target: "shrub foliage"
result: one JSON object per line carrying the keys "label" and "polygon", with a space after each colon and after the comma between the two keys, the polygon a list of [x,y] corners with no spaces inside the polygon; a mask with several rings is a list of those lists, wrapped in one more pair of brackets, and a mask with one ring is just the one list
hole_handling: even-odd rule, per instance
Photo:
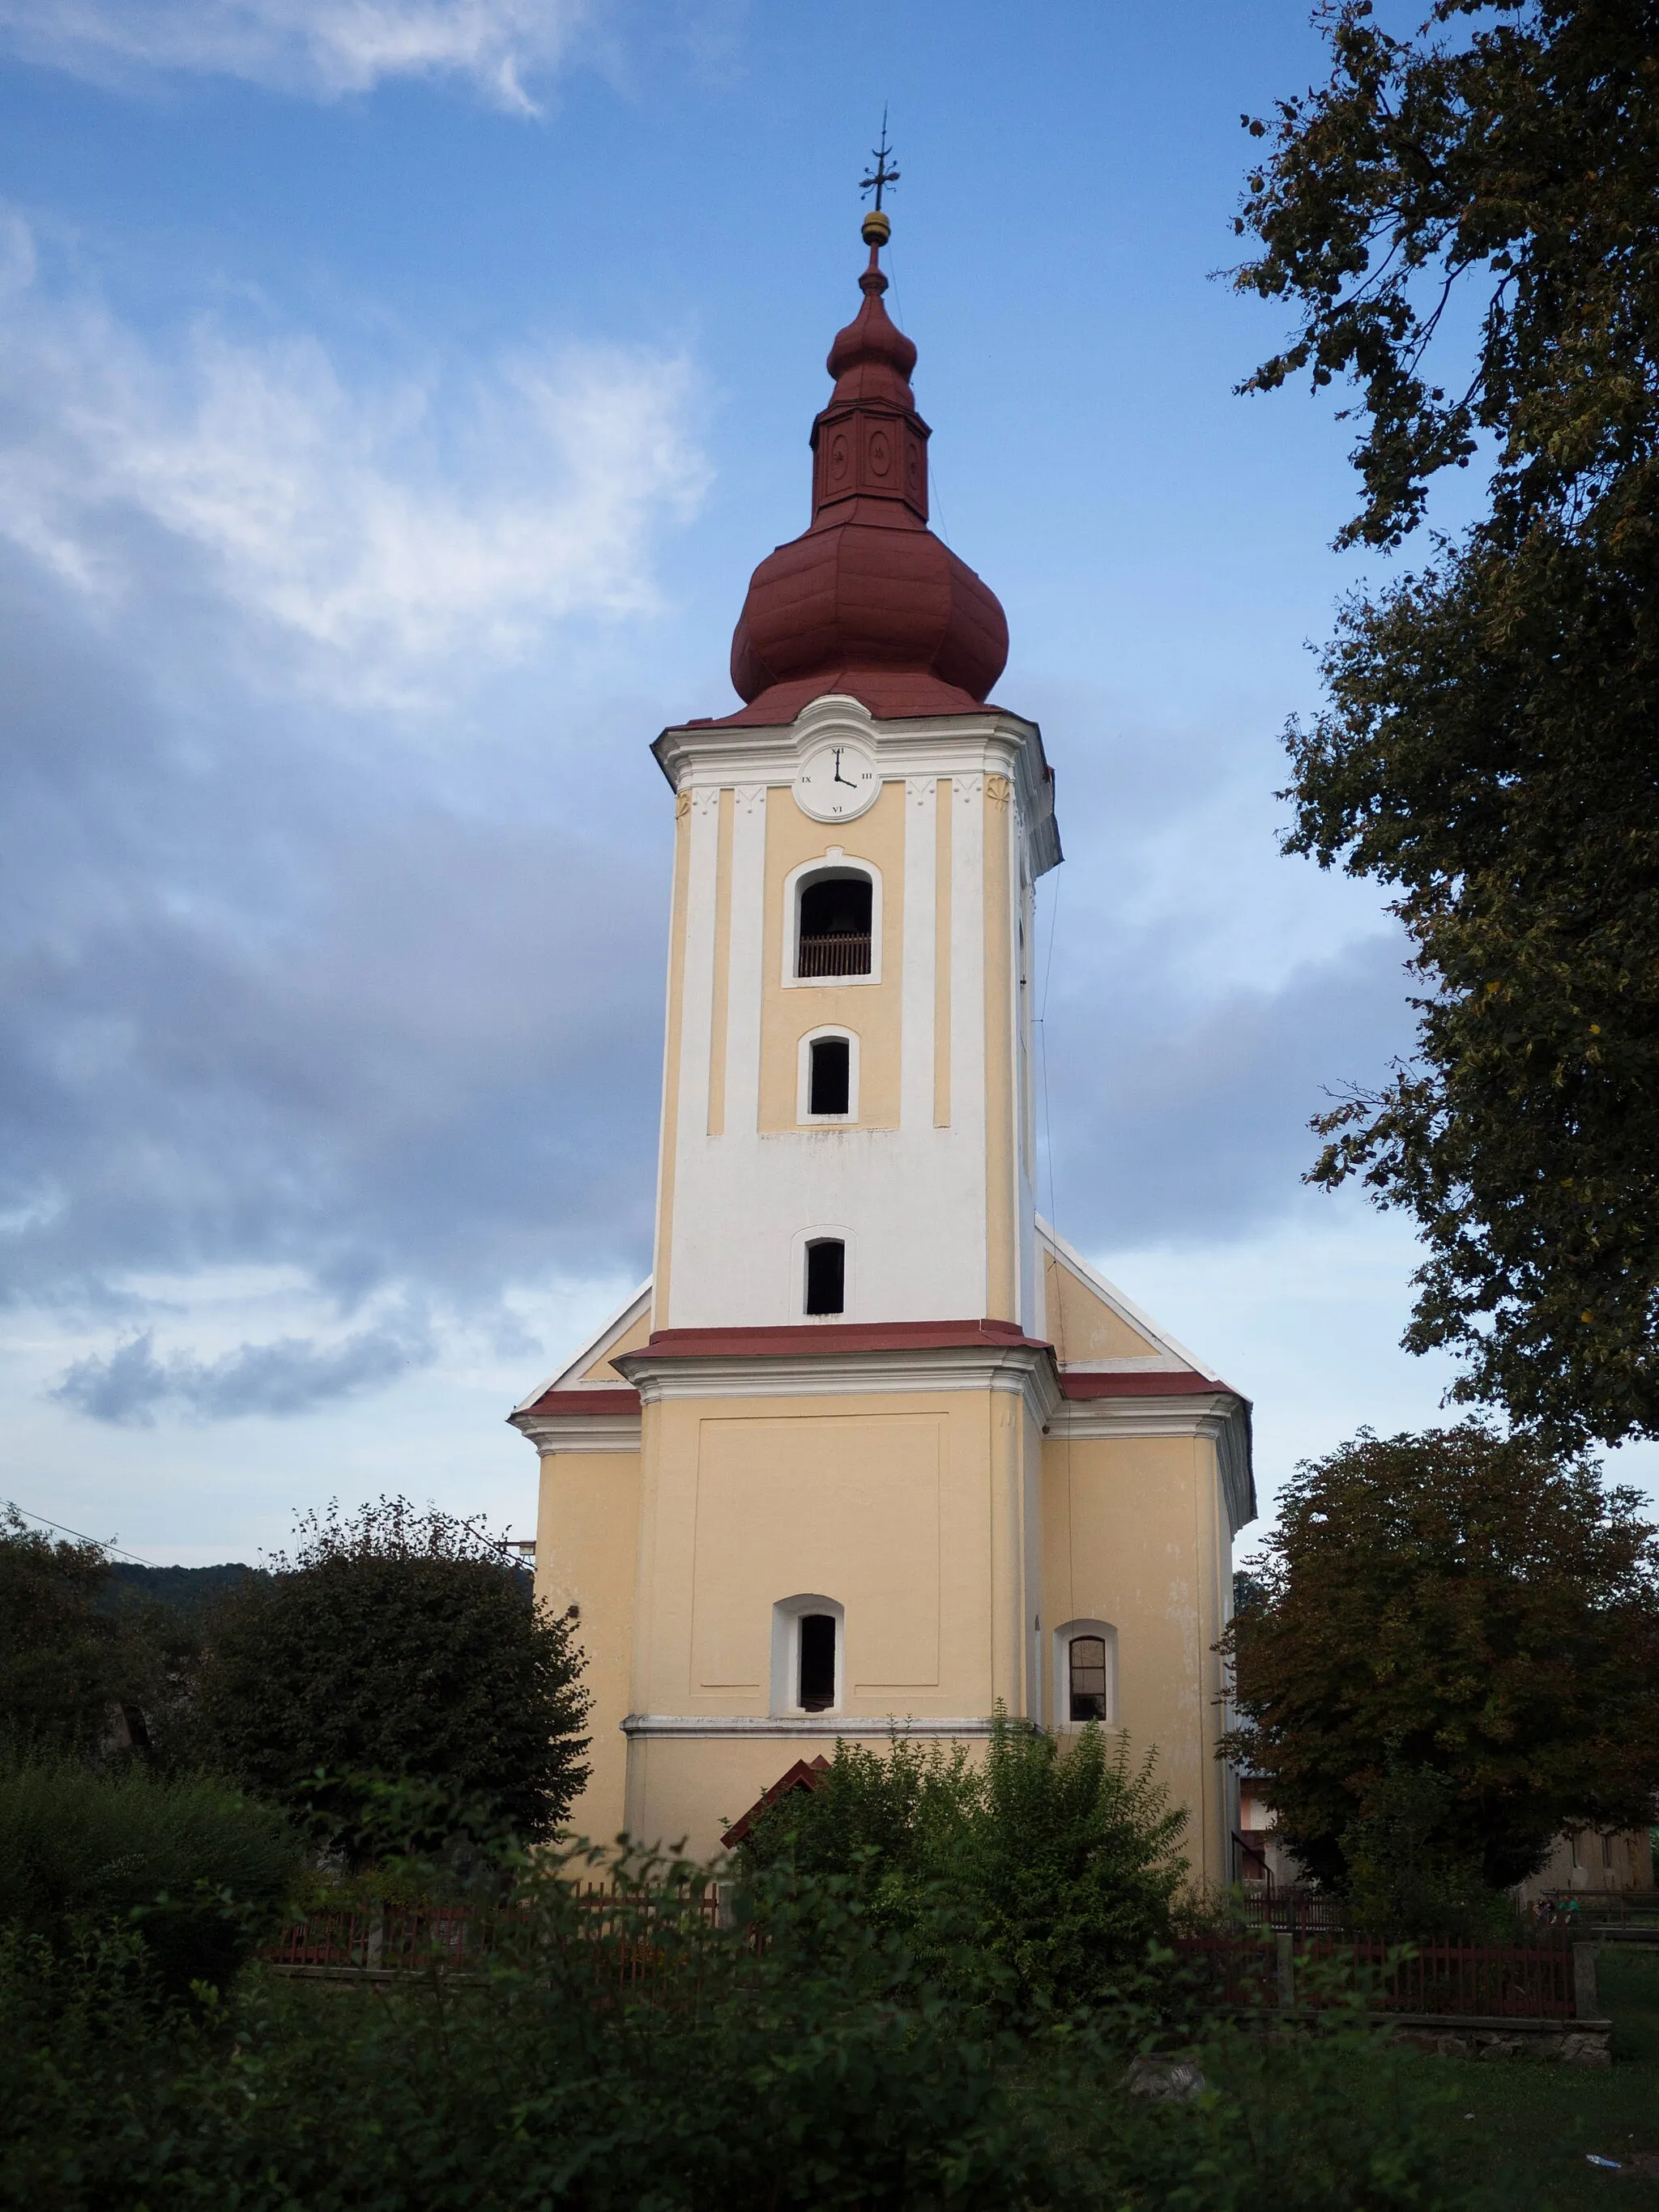
{"label": "shrub foliage", "polygon": [[65,1957],[76,1950],[92,1928],[125,1928],[140,1942],[164,1989],[180,1993],[196,1979],[225,1986],[257,1939],[268,1933],[300,1870],[300,1840],[283,1814],[224,1784],[200,1778],[163,1779],[131,1763],[102,1770],[63,1763],[16,1765],[0,1773],[0,1923]]}
{"label": "shrub foliage", "polygon": [[1127,2058],[1151,2018],[1127,2006],[1018,2033],[916,1977],[916,1953],[947,1950],[954,1932],[943,1904],[919,1909],[908,1936],[878,1923],[845,1880],[775,1865],[750,1878],[750,1923],[726,1933],[658,1902],[631,1938],[656,1961],[648,1982],[629,1981],[582,1935],[579,1911],[556,1863],[520,1887],[519,1910],[486,1982],[431,1976],[376,1991],[329,1990],[251,1974],[220,2012],[155,2021],[134,1991],[135,1959],[122,1938],[106,1936],[66,1960],[15,1939],[0,1946],[0,2203],[38,2212],[100,2212],[110,2204],[237,2212],[696,2212],[715,2204],[787,2212],[830,2206],[1030,2212],[1475,2212],[1468,2154],[1390,2054],[1337,2034],[1304,2046],[1255,2047],[1222,2035],[1201,2054],[1211,2088],[1194,2104],[1158,2106],[1123,2094]]}
{"label": "shrub foliage", "polygon": [[298,1553],[278,1559],[270,1580],[241,1584],[211,1616],[198,1686],[201,1743],[209,1760],[274,1800],[306,1813],[329,1841],[351,1849],[360,1838],[371,1783],[404,1778],[430,1785],[444,1800],[480,1808],[528,1839],[545,1836],[557,1825],[586,1778],[581,1728],[587,1705],[568,1625],[536,1608],[526,1577],[488,1540],[441,1513],[416,1514],[404,1500],[382,1501],[353,1518],[305,1521]]}
{"label": "shrub foliage", "polygon": [[[842,1741],[817,1789],[782,1797],[757,1819],[742,1850],[750,1869],[787,1866],[815,1877],[845,1877],[882,1924],[916,1942],[927,1931],[927,1969],[957,1989],[1027,2007],[1074,2004],[1098,1996],[1146,1960],[1149,1945],[1168,1933],[1170,1903],[1187,1871],[1177,1850],[1187,1816],[1170,1808],[1150,1754],[1137,1766],[1122,1737],[1111,1746],[1092,1724],[1063,1749],[1054,1737],[997,1718],[983,1766],[896,1738],[884,1754]],[[948,1954],[936,1948],[953,1929]]]}

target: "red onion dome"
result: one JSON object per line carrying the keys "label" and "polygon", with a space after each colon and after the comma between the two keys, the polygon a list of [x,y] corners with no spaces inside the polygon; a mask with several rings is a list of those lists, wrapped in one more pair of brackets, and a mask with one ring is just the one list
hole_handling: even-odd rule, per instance
{"label": "red onion dome", "polygon": [[927,425],[917,413],[909,381],[916,346],[891,323],[882,301],[889,282],[878,265],[879,231],[872,240],[859,316],[836,336],[826,362],[836,388],[813,425],[813,519],[805,534],[775,550],[754,572],[732,645],[732,680],[746,707],[726,720],[738,724],[787,723],[812,699],[831,691],[854,696],[878,718],[967,713],[982,705],[1007,661],[1008,635],[1003,609],[990,589],[927,528]]}

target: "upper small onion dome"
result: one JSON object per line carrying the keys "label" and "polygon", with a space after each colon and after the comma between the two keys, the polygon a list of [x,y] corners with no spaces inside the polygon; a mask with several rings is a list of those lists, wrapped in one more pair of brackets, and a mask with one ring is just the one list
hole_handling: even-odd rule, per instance
{"label": "upper small onion dome", "polygon": [[1009,642],[1004,611],[988,586],[928,530],[927,441],[931,433],[917,412],[909,381],[917,348],[891,321],[882,301],[889,283],[878,261],[890,229],[885,215],[872,210],[863,225],[871,250],[859,315],[836,337],[826,363],[836,388],[813,425],[813,519],[805,534],[775,550],[754,572],[732,645],[732,680],[746,707],[724,720],[737,724],[787,723],[811,700],[830,690],[853,696],[879,718],[970,712],[982,704],[1006,664]]}

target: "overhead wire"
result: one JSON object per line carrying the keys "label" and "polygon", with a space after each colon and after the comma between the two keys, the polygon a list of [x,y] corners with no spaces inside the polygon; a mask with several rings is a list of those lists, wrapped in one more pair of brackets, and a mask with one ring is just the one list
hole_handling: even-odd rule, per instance
{"label": "overhead wire", "polygon": [[157,1564],[125,1551],[112,1542],[94,1537],[50,1520],[17,1504],[15,1500],[9,1500],[14,1510],[25,1518],[35,1522],[56,1533],[73,1537],[81,1541],[93,1544],[101,1550],[138,1565],[155,1567]]}

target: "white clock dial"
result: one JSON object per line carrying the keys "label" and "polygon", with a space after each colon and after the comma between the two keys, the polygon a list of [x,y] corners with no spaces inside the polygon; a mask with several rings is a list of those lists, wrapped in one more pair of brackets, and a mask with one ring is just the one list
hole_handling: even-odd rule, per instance
{"label": "white clock dial", "polygon": [[793,788],[797,803],[810,817],[824,822],[844,821],[862,814],[878,798],[881,787],[873,756],[854,743],[832,741],[820,746],[806,757],[795,778]]}

